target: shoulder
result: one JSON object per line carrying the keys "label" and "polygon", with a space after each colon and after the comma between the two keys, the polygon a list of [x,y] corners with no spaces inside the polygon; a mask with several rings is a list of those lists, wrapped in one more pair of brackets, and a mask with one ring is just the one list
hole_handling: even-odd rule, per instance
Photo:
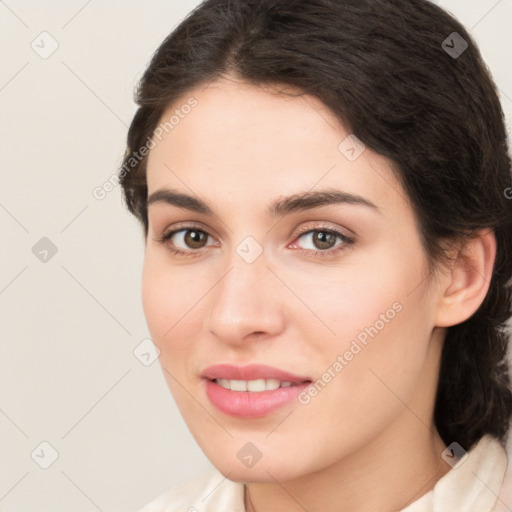
{"label": "shoulder", "polygon": [[216,469],[210,469],[187,481],[173,487],[161,494],[144,506],[139,512],[224,512],[228,510],[232,512],[245,512],[243,493],[243,484],[234,482],[228,479]]}

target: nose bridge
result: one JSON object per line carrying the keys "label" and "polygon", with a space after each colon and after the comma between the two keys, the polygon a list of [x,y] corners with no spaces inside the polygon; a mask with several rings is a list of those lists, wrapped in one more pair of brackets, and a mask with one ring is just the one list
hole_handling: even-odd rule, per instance
{"label": "nose bridge", "polygon": [[252,237],[245,237],[231,252],[226,258],[225,272],[215,288],[211,302],[208,328],[220,338],[227,342],[237,343],[241,341],[248,335],[254,332],[275,333],[282,327],[283,312],[280,308],[276,286],[279,284],[271,272],[267,267],[269,262],[261,245]]}

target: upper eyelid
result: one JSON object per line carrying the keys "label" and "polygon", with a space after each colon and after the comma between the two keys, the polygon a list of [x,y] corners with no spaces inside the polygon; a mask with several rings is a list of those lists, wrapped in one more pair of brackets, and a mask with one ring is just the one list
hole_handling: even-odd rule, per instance
{"label": "upper eyelid", "polygon": [[298,230],[296,234],[304,234],[310,231],[323,231],[321,230],[330,231],[334,231],[339,232],[348,238],[352,236],[347,228],[345,228],[334,226],[330,226],[326,223],[322,221],[315,221],[320,223],[320,225],[314,223],[314,221],[310,221],[312,222],[307,223]]}
{"label": "upper eyelid", "polygon": [[[346,228],[342,228],[338,227],[330,226],[324,221],[309,221],[300,229],[295,229],[293,233],[303,234],[309,230],[321,230],[321,229],[338,231],[343,232],[349,230]],[[164,235],[171,232],[175,232],[188,229],[196,229],[205,232],[210,235],[209,228],[204,227],[199,223],[183,221],[184,224],[178,223],[170,228],[166,228],[162,231]],[[320,222],[321,225],[315,224],[316,223]],[[346,236],[350,236],[347,233]]]}
{"label": "upper eyelid", "polygon": [[196,230],[205,232],[209,236],[213,236],[207,228],[203,227],[199,224],[196,225],[194,222],[188,222],[184,221],[183,224],[178,223],[177,225],[172,225],[171,227],[167,227],[159,232],[163,233],[155,238],[163,238],[172,233],[175,234],[178,232],[186,230]]}

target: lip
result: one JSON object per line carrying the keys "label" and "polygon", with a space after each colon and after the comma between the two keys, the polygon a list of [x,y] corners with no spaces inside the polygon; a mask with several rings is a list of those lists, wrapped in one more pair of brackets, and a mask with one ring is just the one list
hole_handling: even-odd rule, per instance
{"label": "lip", "polygon": [[257,364],[252,364],[241,367],[228,364],[218,364],[206,368],[201,375],[204,378],[211,380],[220,378],[224,379],[239,380],[276,379],[282,381],[289,381],[295,384],[300,384],[307,381],[311,382],[313,379],[308,376],[299,376],[272,366]]}
{"label": "lip", "polygon": [[[312,383],[311,377],[302,377],[277,368],[265,365],[253,364],[243,367],[239,367],[227,364],[221,364],[208,367],[203,371],[202,376],[205,382],[206,394],[211,403],[218,409],[225,414],[239,418],[248,419],[263,417],[280,408],[290,403],[306,388]],[[234,391],[226,389],[212,380],[217,378],[238,380],[276,379],[282,381],[291,381],[293,386],[260,392],[242,391]]]}

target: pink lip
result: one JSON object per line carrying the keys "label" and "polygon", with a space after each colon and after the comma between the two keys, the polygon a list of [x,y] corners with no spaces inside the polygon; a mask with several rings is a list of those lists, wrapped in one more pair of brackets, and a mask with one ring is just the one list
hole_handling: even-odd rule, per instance
{"label": "pink lip", "polygon": [[295,384],[299,384],[304,382],[314,380],[310,377],[306,376],[298,376],[271,366],[256,364],[252,364],[242,367],[226,364],[218,364],[206,368],[203,372],[201,376],[210,380],[220,378],[224,379],[239,380],[276,379],[282,381],[289,381]]}
{"label": "pink lip", "polygon": [[[207,367],[201,376],[205,379],[206,394],[211,403],[222,412],[228,415],[246,419],[262,417],[286,405],[294,400],[313,380],[308,377],[301,377],[270,366],[253,364],[243,367],[222,364]],[[217,378],[233,380],[243,380],[272,379],[293,382],[293,386],[266,391],[258,392],[228,390],[212,380]]]}

